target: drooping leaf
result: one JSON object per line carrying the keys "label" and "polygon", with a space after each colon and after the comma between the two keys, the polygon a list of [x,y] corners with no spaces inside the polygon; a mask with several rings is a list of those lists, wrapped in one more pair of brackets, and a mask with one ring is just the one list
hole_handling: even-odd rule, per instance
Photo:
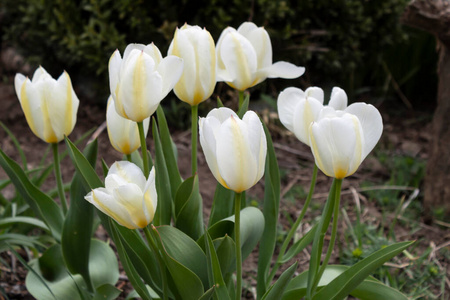
{"label": "drooping leaf", "polygon": [[212,240],[208,233],[206,232],[205,246],[206,250],[207,259],[208,267],[208,274],[210,285],[212,284],[215,288],[214,298],[218,300],[225,300],[230,299],[226,285],[223,278],[219,260]]}
{"label": "drooping leaf", "polygon": [[294,264],[290,266],[287,270],[283,272],[276,282],[267,290],[266,294],[263,295],[262,300],[279,300],[283,294],[286,287],[289,283],[291,280],[293,275],[297,268],[299,262],[295,262]]}
{"label": "drooping leaf", "polygon": [[21,223],[30,225],[36,228],[38,228],[42,229],[46,231],[49,231],[49,229],[45,223],[36,218],[23,216],[14,216],[16,217],[12,217],[4,218],[0,219],[0,228],[7,227],[16,224]]}
{"label": "drooping leaf", "polygon": [[55,239],[59,241],[61,238],[61,232],[64,219],[61,208],[56,203],[56,202],[40,190],[30,181],[25,173],[15,161],[10,158],[0,149],[0,164],[10,178],[17,190],[29,206],[33,209],[34,213],[44,221],[50,229]]}
{"label": "drooping leaf", "polygon": [[196,175],[185,180],[178,189],[175,198],[175,203],[176,227],[188,235],[195,240],[199,238],[204,232],[202,199],[200,194],[199,187],[198,176]]}

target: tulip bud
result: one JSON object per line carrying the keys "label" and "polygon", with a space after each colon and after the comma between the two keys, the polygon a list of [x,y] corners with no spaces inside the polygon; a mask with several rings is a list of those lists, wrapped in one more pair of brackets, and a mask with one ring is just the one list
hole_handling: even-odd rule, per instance
{"label": "tulip bud", "polygon": [[237,30],[233,28],[229,27],[224,30],[218,40],[216,50],[218,63],[217,68],[218,81],[224,81],[232,87],[241,91],[249,88],[263,81],[267,78],[283,78],[292,79],[301,76],[305,71],[305,67],[298,67],[290,63],[282,61],[272,64],[272,48],[270,38],[266,30],[262,27],[257,27],[254,23],[248,22],[244,22]]}
{"label": "tulip bud", "polygon": [[[118,151],[126,155],[131,154],[141,146],[140,141],[139,133],[137,123],[122,117],[116,112],[115,108],[114,99],[110,96],[108,100],[107,109],[106,119],[107,125],[107,130],[110,142],[113,147]],[[144,129],[144,135],[146,136],[148,132],[149,126],[149,117],[143,121]]]}
{"label": "tulip bud", "polygon": [[222,107],[209,112],[206,118],[200,118],[199,123],[200,142],[206,158],[207,163],[211,171],[219,183],[225,187],[239,193],[244,191],[250,188],[260,180],[264,173],[267,145],[265,134],[260,120],[254,111],[249,111],[245,114],[242,120],[230,109]]}
{"label": "tulip bud", "polygon": [[206,29],[202,29],[198,26],[192,26],[185,24],[182,28],[176,29],[175,34],[168,51],[168,55],[174,55],[183,59],[184,65],[183,73],[180,79],[174,88],[174,92],[179,99],[193,106],[197,105],[210,97],[214,90],[216,83],[216,58],[214,41],[211,35]]}
{"label": "tulip bud", "polygon": [[367,155],[372,151],[381,136],[383,127],[381,115],[376,108],[371,105],[363,103],[356,103],[351,105],[344,111],[336,111],[330,107],[325,108],[321,113],[318,121],[313,123],[310,127],[310,143],[317,167],[328,176],[342,179],[353,174],[358,168]]}
{"label": "tulip bud", "polygon": [[111,57],[109,63],[109,74],[111,94],[115,101],[116,112],[123,117],[136,122],[140,122],[149,117],[155,112],[159,104],[162,100],[173,88],[178,81],[182,73],[183,65],[182,59],[174,56],[168,56],[163,59],[158,48],[153,43],[146,46],[141,44],[129,44],[125,50],[123,60],[118,50],[116,50]]}
{"label": "tulip bud", "polygon": [[155,172],[153,167],[147,180],[139,167],[132,163],[125,161],[120,161],[113,164],[109,171],[105,181],[105,187],[92,190],[85,198],[89,202],[101,211],[115,220],[117,223],[130,229],[144,228],[153,220],[157,205],[157,194],[155,184]]}
{"label": "tulip bud", "polygon": [[15,89],[28,124],[35,135],[47,143],[57,143],[63,139],[71,133],[75,125],[79,101],[73,89],[71,81],[68,73],[64,71],[57,80],[53,79],[46,71],[43,67],[39,67],[35,72],[31,81],[22,74],[16,74],[15,79]]}

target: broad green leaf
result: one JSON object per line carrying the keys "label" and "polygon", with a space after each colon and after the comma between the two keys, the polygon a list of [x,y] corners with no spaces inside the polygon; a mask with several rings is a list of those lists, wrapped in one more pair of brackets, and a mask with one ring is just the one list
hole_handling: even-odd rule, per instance
{"label": "broad green leaf", "polygon": [[19,216],[15,216],[17,217],[12,217],[4,218],[0,219],[0,228],[7,227],[15,224],[20,223],[31,225],[34,227],[42,229],[46,231],[49,231],[49,229],[45,223],[33,217]]}
{"label": "broad green leaf", "polygon": [[120,295],[121,291],[122,290],[120,290],[114,286],[109,284],[106,284],[99,286],[96,290],[93,300],[111,300],[115,299]]}
{"label": "broad green leaf", "polygon": [[158,131],[158,127],[154,118],[152,120],[152,128],[153,136],[155,143],[155,173],[156,187],[158,195],[158,203],[155,215],[153,222],[156,225],[166,225],[170,224],[172,211],[172,206],[173,202],[171,189],[169,175],[166,164],[164,153]]}
{"label": "broad green leaf", "polygon": [[61,234],[64,218],[61,210],[54,200],[40,190],[30,181],[25,173],[15,161],[10,158],[0,149],[0,164],[10,178],[17,190],[30,207],[32,208],[36,215],[40,217],[47,225],[50,229],[55,239],[59,241],[61,238]]}
{"label": "broad green leaf", "polygon": [[265,294],[267,288],[266,283],[270,265],[273,255],[276,243],[279,212],[280,193],[281,187],[279,170],[276,155],[271,137],[266,125],[263,123],[265,133],[267,142],[267,152],[265,168],[265,187],[263,213],[265,222],[264,231],[260,243],[258,261],[257,284],[257,295],[261,295]]}
{"label": "broad green leaf", "polygon": [[341,299],[347,296],[353,290],[368,276],[376,269],[395,256],[400,253],[415,242],[401,242],[386,247],[379,250],[360,261],[355,264],[332,281],[325,287],[316,293],[313,298],[314,300],[325,299]]}
{"label": "broad green leaf", "polygon": [[38,237],[33,236],[29,236],[17,233],[3,233],[1,234],[0,235],[0,252],[2,252],[6,250],[10,247],[9,245],[13,246],[17,246],[34,248],[41,247],[45,248],[47,246],[41,242]]}
{"label": "broad green leaf", "polygon": [[201,279],[203,286],[208,286],[207,260],[205,254],[197,243],[187,235],[178,229],[170,226],[159,226],[157,229],[163,243],[165,250],[169,256],[192,271]]}
{"label": "broad green leaf", "polygon": [[140,156],[138,151],[133,151],[135,152],[131,153],[131,161],[135,164],[141,168],[142,171],[143,169],[143,161],[141,156]]}
{"label": "broad green leaf", "polygon": [[214,292],[216,288],[214,285],[213,287],[212,287],[203,294],[199,299],[200,300],[207,300],[211,299],[211,298],[214,294]]}
{"label": "broad green leaf", "polygon": [[225,300],[230,299],[222,274],[218,257],[212,240],[208,233],[206,232],[205,246],[206,250],[207,259],[208,267],[208,274],[210,285],[215,285],[215,291],[214,298],[218,300]]}
{"label": "broad green leaf", "polygon": [[175,203],[176,227],[185,233],[196,241],[200,236],[204,234],[203,213],[202,199],[200,194],[199,187],[198,176],[196,175],[185,180],[178,189],[175,198]]}
{"label": "broad green leaf", "polygon": [[262,298],[262,300],[279,300],[283,294],[284,291],[291,280],[293,275],[297,268],[298,264],[298,262],[296,262],[291,266],[284,272],[281,275],[275,283],[270,287],[266,293]]}
{"label": "broad green leaf", "polygon": [[235,243],[233,239],[227,235],[223,237],[215,240],[214,241],[214,246],[215,246],[220,265],[221,270],[224,277],[229,274],[235,271],[236,267],[236,262]]}
{"label": "broad green leaf", "polygon": [[[164,227],[169,228],[176,230],[175,228],[167,226],[163,226],[157,229],[154,226],[151,231],[153,236],[157,243],[160,250],[165,263],[175,284],[177,289],[183,300],[197,300],[204,295],[204,288],[201,280],[195,273],[175,259],[168,253],[162,241],[162,236],[159,231]],[[206,261],[202,262],[206,265]]]}
{"label": "broad green leaf", "polygon": [[286,252],[281,261],[281,265],[287,262],[304,249],[312,242],[318,225],[316,224],[303,236],[291,246],[287,252]]}
{"label": "broad green leaf", "polygon": [[[30,263],[35,271],[35,273],[28,272],[26,279],[26,285],[28,290],[36,299],[41,300],[52,299],[50,292],[43,285],[39,278],[42,277],[46,283],[53,292],[57,299],[68,299],[75,300],[82,299],[78,291],[85,291],[87,287],[80,275],[71,275],[65,267],[63,259],[60,245],[55,245],[50,248],[38,259],[31,262]],[[114,253],[110,247],[104,242],[97,240],[92,240],[91,243],[89,267],[91,279],[95,288],[105,284],[115,285],[119,277],[118,264]]]}
{"label": "broad green leaf", "polygon": [[119,225],[117,226],[112,219],[109,219],[109,226],[111,230],[113,240],[114,240],[121,262],[126,273],[131,283],[136,290],[139,295],[145,300],[151,300],[152,298],[149,293],[145,285],[142,281],[138,273],[131,262],[127,253],[123,245],[122,239],[118,232],[116,227],[121,226]]}
{"label": "broad green leaf", "polygon": [[161,105],[159,105],[157,111],[157,116],[159,129],[163,151],[168,172],[169,176],[172,195],[175,195],[178,189],[182,182],[182,179],[178,168],[176,150],[177,152],[176,146],[173,141],[171,137],[170,133],[164,113],[164,111]]}
{"label": "broad green leaf", "polygon": [[[92,285],[89,270],[89,262],[90,244],[93,231],[94,211],[94,206],[84,199],[89,191],[83,185],[82,175],[77,172],[74,177],[70,189],[70,206],[64,224],[61,243],[63,256],[64,260],[69,271],[73,274],[80,274],[83,278],[88,286],[92,289]],[[95,166],[98,146],[97,139],[86,146],[84,153],[85,156],[92,166]]]}
{"label": "broad green leaf", "polygon": [[[390,287],[383,284],[373,277],[369,275],[364,281],[355,288],[355,289],[349,294],[362,300],[407,300],[408,298],[398,291]],[[308,271],[306,271],[293,279],[288,286],[286,291],[281,300],[295,300],[300,299],[306,295]],[[325,270],[318,285],[318,290],[329,284],[332,281],[341,274],[350,268],[349,266],[339,265],[328,265]]]}
{"label": "broad green leaf", "polygon": [[65,140],[69,154],[77,172],[82,176],[83,180],[83,184],[87,190],[98,188],[103,186],[103,183],[98,176],[88,160],[84,156],[72,142],[66,137]]}
{"label": "broad green leaf", "polygon": [[233,215],[234,211],[233,207],[234,205],[234,201],[235,195],[234,191],[225,188],[219,183],[217,183],[210,215],[209,222],[209,227],[210,227],[219,221]]}

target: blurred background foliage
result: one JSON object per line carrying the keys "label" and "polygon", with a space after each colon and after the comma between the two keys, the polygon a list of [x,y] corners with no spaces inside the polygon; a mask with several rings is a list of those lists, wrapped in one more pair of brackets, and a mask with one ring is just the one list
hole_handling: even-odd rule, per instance
{"label": "blurred background foliage", "polygon": [[335,85],[345,88],[351,101],[361,99],[379,104],[387,100],[398,106],[419,108],[433,106],[436,92],[436,59],[434,38],[430,35],[401,26],[399,19],[408,0],[294,0],[290,1],[256,0],[168,0],[162,1],[128,0],[3,0],[0,9],[0,21],[3,46],[13,46],[33,65],[42,64],[55,77],[65,69],[69,72],[80,95],[98,103],[105,103],[109,92],[108,85],[107,63],[114,50],[118,49],[122,52],[128,43],[155,43],[165,55],[176,27],[188,23],[206,27],[217,41],[222,30],[228,26],[237,27],[243,22],[249,20],[267,29],[272,40],[275,61],[284,60],[306,67],[306,74],[299,80],[275,80],[267,81],[257,88],[259,93],[270,94],[285,87],[294,85],[304,88],[313,85],[324,87],[328,91]]}

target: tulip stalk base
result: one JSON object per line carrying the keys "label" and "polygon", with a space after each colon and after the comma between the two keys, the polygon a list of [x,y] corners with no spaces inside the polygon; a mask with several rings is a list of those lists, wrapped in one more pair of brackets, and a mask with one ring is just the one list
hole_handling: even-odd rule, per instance
{"label": "tulip stalk base", "polygon": [[143,161],[144,173],[145,177],[148,178],[150,170],[149,169],[148,159],[147,152],[146,140],[144,128],[143,121],[141,122],[137,122],[139,133],[140,140],[141,146],[142,157]]}
{"label": "tulip stalk base", "polygon": [[192,176],[196,175],[197,169],[197,148],[198,140],[197,136],[198,128],[198,105],[195,105],[191,106],[191,122],[192,120],[191,129],[191,166]]}
{"label": "tulip stalk base", "polygon": [[57,184],[58,193],[61,204],[62,205],[63,213],[66,214],[68,210],[67,201],[65,195],[62,179],[60,166],[60,162],[58,150],[58,144],[56,143],[52,143],[53,156],[54,160],[54,167]]}
{"label": "tulip stalk base", "polygon": [[242,289],[242,257],[240,241],[240,211],[241,207],[242,193],[236,193],[235,202],[235,239],[236,261],[236,295],[235,299],[241,299]]}

